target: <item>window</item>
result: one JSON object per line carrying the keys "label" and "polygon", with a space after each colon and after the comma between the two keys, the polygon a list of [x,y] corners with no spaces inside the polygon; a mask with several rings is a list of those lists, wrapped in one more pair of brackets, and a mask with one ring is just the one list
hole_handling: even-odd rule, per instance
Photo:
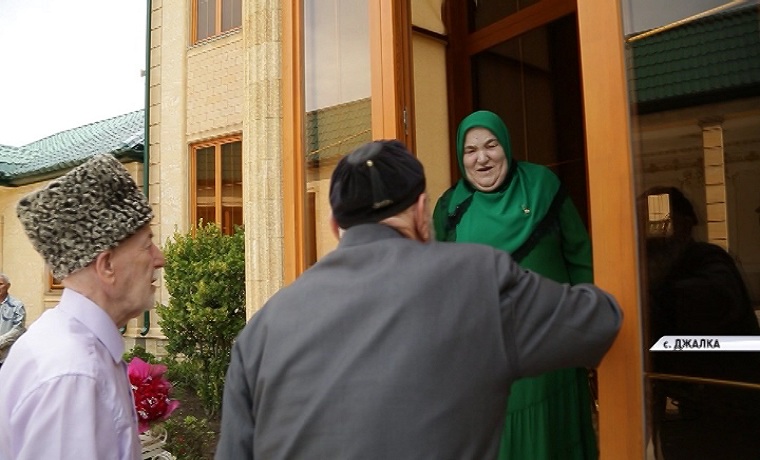
{"label": "window", "polygon": [[[392,12],[401,11],[407,0],[344,1],[340,0],[299,0],[281,3],[283,63],[290,71],[282,73],[284,110],[282,115],[283,141],[284,262],[283,273],[286,284],[294,279],[316,260],[335,246],[335,241],[326,225],[329,212],[329,180],[331,172],[343,154],[372,139],[404,139],[408,146],[414,145],[414,128],[405,129],[405,108],[411,108],[411,78],[407,43],[403,32],[407,26],[406,17]],[[409,122],[414,123],[413,113],[409,112]],[[373,75],[374,63],[379,73]]]}
{"label": "window", "polygon": [[648,207],[647,234],[648,237],[664,237],[671,236],[672,232],[672,222],[670,208],[670,196],[666,193],[647,196]]}
{"label": "window", "polygon": [[243,226],[242,199],[242,145],[240,136],[235,136],[197,144],[191,147],[192,194],[191,201],[192,222],[196,224],[201,220],[205,222],[214,222],[220,225],[224,234],[232,234],[236,226]]}
{"label": "window", "polygon": [[47,269],[48,279],[48,289],[51,291],[55,291],[60,290],[64,288],[61,281],[55,278],[52,273],[49,269]]}
{"label": "window", "polygon": [[240,27],[242,23],[242,0],[194,0],[194,16],[193,14],[194,25],[193,30],[194,34],[193,43],[203,40],[233,29]]}

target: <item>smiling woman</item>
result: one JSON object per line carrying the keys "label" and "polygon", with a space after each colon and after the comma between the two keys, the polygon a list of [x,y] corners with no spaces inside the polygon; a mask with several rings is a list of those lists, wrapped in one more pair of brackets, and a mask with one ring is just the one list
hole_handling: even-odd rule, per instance
{"label": "smiling woman", "polygon": [[[479,111],[468,116],[461,123],[457,132],[457,152],[459,165],[463,178],[445,193],[437,203],[434,216],[438,240],[483,243],[510,252],[515,260],[523,267],[559,282],[574,284],[592,281],[590,242],[583,223],[572,202],[565,193],[558,178],[547,167],[513,159],[508,130],[499,116],[490,111]],[[597,457],[596,441],[592,423],[592,405],[588,382],[588,372],[584,369],[568,369],[518,381],[512,384],[499,458],[549,459],[553,458],[592,459]]]}
{"label": "smiling woman", "polygon": [[493,191],[503,183],[508,171],[508,167],[506,155],[502,146],[494,134],[486,128],[476,127],[467,131],[464,143],[463,161],[466,177],[473,187],[483,192]]}

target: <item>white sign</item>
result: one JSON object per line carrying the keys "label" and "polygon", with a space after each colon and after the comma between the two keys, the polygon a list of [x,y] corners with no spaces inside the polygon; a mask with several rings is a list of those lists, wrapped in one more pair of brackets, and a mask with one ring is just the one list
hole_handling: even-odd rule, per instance
{"label": "white sign", "polygon": [[662,336],[650,349],[650,351],[760,351],[760,336]]}

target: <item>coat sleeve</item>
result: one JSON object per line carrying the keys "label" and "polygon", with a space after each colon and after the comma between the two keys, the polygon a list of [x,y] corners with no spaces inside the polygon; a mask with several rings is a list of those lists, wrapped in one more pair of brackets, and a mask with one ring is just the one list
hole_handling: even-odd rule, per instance
{"label": "coat sleeve", "polygon": [[6,333],[0,336],[0,352],[4,352],[25,332],[25,328],[20,325],[14,325],[12,329]]}
{"label": "coat sleeve", "polygon": [[592,260],[592,254],[590,238],[583,222],[578,212],[571,199],[568,197],[561,206],[559,215],[561,236],[562,252],[566,265],[571,284],[585,283],[589,283],[593,282]]}
{"label": "coat sleeve", "polygon": [[219,460],[234,459],[254,459],[254,438],[255,420],[253,415],[252,392],[248,384],[249,378],[246,374],[240,340],[236,340],[232,350],[231,361],[226,374],[220,431],[220,437],[215,454],[215,459]]}
{"label": "coat sleeve", "polygon": [[596,367],[613,342],[622,323],[622,311],[613,297],[591,284],[570,285],[557,283],[520,267],[505,253],[495,250],[502,324],[506,353],[513,359],[520,377],[532,376],[553,370],[572,367]]}
{"label": "coat sleeve", "polygon": [[0,353],[4,353],[25,331],[25,322],[26,316],[24,304],[16,300],[13,305],[12,328],[4,334],[0,335]]}

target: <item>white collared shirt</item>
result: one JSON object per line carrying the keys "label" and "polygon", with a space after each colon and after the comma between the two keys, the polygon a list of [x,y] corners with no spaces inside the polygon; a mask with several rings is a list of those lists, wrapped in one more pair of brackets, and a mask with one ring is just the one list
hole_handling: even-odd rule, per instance
{"label": "white collared shirt", "polygon": [[76,459],[81,460],[131,460],[140,458],[140,444],[137,432],[137,421],[131,389],[122,357],[124,344],[118,329],[109,316],[93,302],[73,290],[65,289],[57,307],[44,313],[16,343],[0,371],[0,460]]}

